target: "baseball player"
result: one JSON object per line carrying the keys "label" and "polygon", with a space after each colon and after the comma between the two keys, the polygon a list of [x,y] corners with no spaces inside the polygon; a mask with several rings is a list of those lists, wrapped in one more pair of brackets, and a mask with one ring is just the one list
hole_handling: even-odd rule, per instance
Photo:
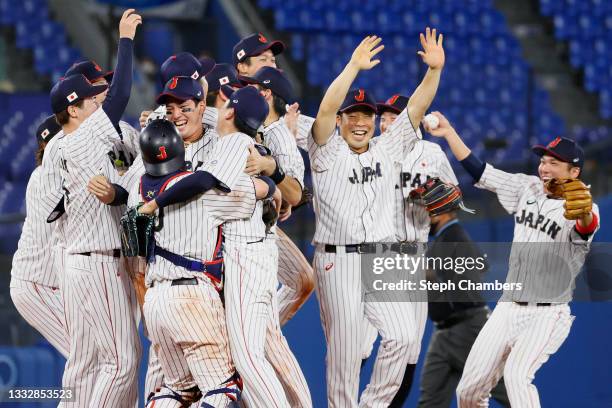
{"label": "baseball player", "polygon": [[436,129],[426,128],[432,135],[445,138],[454,155],[473,178],[477,186],[494,192],[505,211],[514,215],[515,225],[512,249],[510,255],[507,283],[521,283],[521,288],[509,284],[493,313],[479,334],[469,354],[457,391],[459,407],[487,406],[491,389],[503,374],[511,407],[540,407],[540,399],[536,388],[532,383],[535,373],[562,344],[568,334],[573,320],[568,303],[572,297],[575,276],[579,273],[595,233],[599,226],[599,213],[597,205],[593,203],[589,190],[579,179],[584,160],[582,149],[571,139],[556,138],[546,146],[536,146],[532,149],[540,158],[538,177],[504,172],[480,161],[463,142],[444,115],[434,112],[441,122]]}
{"label": "baseball player", "polygon": [[[131,8],[123,14],[119,27],[120,36],[117,65],[111,88],[101,109],[94,97],[108,89],[103,85],[94,86],[82,75],[73,75],[58,82],[51,91],[51,104],[57,121],[62,127],[64,136],[59,147],[60,151],[66,214],[65,235],[70,238],[66,248],[66,277],[63,290],[67,319],[71,337],[70,351],[63,377],[63,385],[74,389],[75,405],[116,406],[133,406],[137,399],[136,387],[138,363],[140,356],[140,344],[136,324],[137,309],[131,282],[119,263],[120,241],[118,231],[119,209],[104,206],[86,191],[87,182],[94,175],[112,168],[108,154],[119,137],[115,129],[129,99],[131,85],[133,40],[136,29],[143,19]],[[89,362],[93,355],[97,361],[94,389],[84,389],[81,378],[88,374],[81,371],[90,367],[80,362]],[[77,337],[74,333],[85,333]],[[86,327],[78,327],[83,322]]]}
{"label": "baseball player", "polygon": [[[445,408],[450,406],[467,357],[478,334],[486,322],[490,312],[481,294],[477,291],[452,290],[443,292],[428,291],[428,313],[436,327],[432,335],[426,355],[421,377],[420,386],[419,407]],[[463,204],[461,192],[454,184],[441,181],[439,178],[432,178],[410,193],[421,199],[430,216],[432,241],[427,253],[428,258],[453,258],[476,259],[484,255],[472,241],[461,225],[457,215],[459,209],[466,210]],[[481,270],[469,269],[460,274],[455,269],[441,266],[427,272],[427,279],[432,282],[453,282],[460,288],[460,280],[479,283],[486,268]],[[502,378],[492,391],[493,397],[504,407],[510,406]]]}
{"label": "baseball player", "polygon": [[36,156],[37,165],[29,179],[26,190],[26,216],[16,252],[13,257],[11,273],[10,294],[17,310],[28,323],[37,330],[67,359],[69,348],[69,337],[65,319],[64,306],[58,276],[62,271],[60,258],[54,256],[54,247],[58,239],[55,230],[56,224],[46,223],[49,212],[45,212],[44,207],[40,199],[42,189],[40,188],[42,162],[46,145],[61,129],[52,114],[40,124],[36,132],[39,147]]}
{"label": "baseball player", "polygon": [[[236,367],[244,382],[243,398],[246,405],[254,407],[264,406],[289,407],[286,395],[274,369],[266,357],[264,349],[268,328],[272,324],[278,324],[278,315],[272,307],[277,283],[277,248],[275,243],[266,239],[266,228],[262,220],[262,206],[259,202],[252,218],[246,221],[231,221],[224,225],[225,298],[226,316],[231,350]],[[220,140],[217,147],[229,143],[240,146],[235,155],[244,158],[245,167],[249,149],[254,143],[256,133],[268,115],[268,104],[254,87],[245,87],[232,93],[224,107],[220,109],[217,130]],[[202,169],[213,172],[218,167],[226,167],[223,163],[214,159],[208,165],[204,165]],[[232,177],[220,178],[231,189],[237,174]],[[289,349],[285,351],[292,359],[284,363],[298,365]],[[243,172],[243,168],[237,169],[238,173]]]}
{"label": "baseball player", "polygon": [[[395,188],[397,208],[396,215],[396,242],[427,242],[430,228],[429,215],[424,207],[415,203],[409,196],[411,190],[431,179],[437,177],[454,185],[459,184],[445,154],[437,144],[424,140],[418,140],[413,149],[403,158],[402,162],[397,164],[397,183]],[[384,102],[377,104],[377,108],[380,119],[379,124],[380,133],[383,134],[407,105],[409,98],[399,94],[394,94]],[[391,407],[402,407],[407,398],[411,387],[418,357],[418,352],[410,354],[416,358],[408,364],[399,390],[393,400]],[[411,303],[413,308],[419,347],[424,332],[427,316],[427,303],[423,301],[416,301]],[[374,342],[378,334],[375,328],[365,318],[364,322],[365,332],[364,358],[368,358],[371,353]]]}
{"label": "baseball player", "polygon": [[[212,189],[200,196],[185,202],[163,206],[164,212],[159,213],[159,229],[154,233],[156,261],[149,264],[145,281],[150,288],[146,293],[144,311],[151,340],[164,372],[164,387],[147,401],[150,407],[180,407],[188,405],[199,399],[201,407],[225,407],[240,398],[239,380],[230,356],[223,305],[216,286],[220,279],[221,232],[219,226],[227,220],[250,217],[255,205],[255,196],[252,183],[246,178],[246,182],[237,183],[231,194],[221,194]],[[149,203],[156,199],[155,206],[162,205],[161,195],[166,188],[174,185],[190,173],[185,171],[185,148],[181,137],[173,124],[167,120],[159,119],[150,123],[141,134],[141,150],[146,173],[130,193],[129,203],[132,207],[143,201]],[[211,173],[197,172],[205,184],[219,188],[224,187]],[[235,158],[231,156],[216,156],[229,165]]]}
{"label": "baseball player", "polygon": [[[361,396],[360,406],[389,406],[399,387],[407,364],[418,356],[419,348],[412,308],[407,302],[362,302],[360,253],[374,253],[378,242],[395,242],[394,204],[396,175],[394,163],[402,161],[405,153],[411,151],[418,138],[415,130],[435,95],[444,61],[442,42],[430,28],[422,39],[424,49],[420,54],[429,67],[424,79],[411,97],[408,105],[384,134],[372,140],[375,125],[376,103],[364,89],[348,91],[359,71],[374,68],[381,60],[373,59],[384,47],[377,36],[368,36],[358,45],[344,70],[329,87],[321,103],[309,141],[309,153],[312,169],[317,225],[313,241],[316,246],[314,265],[323,326],[328,345],[327,366],[328,402],[330,406],[357,406],[359,377],[363,338],[362,318],[366,316],[381,334],[382,340],[370,382]],[[393,251],[402,252],[401,245],[392,246]],[[396,316],[405,316],[407,321],[398,321]]]}

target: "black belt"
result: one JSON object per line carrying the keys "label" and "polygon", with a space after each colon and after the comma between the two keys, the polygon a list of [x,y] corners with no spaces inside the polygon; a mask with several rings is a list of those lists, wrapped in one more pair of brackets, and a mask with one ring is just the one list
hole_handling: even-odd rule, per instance
{"label": "black belt", "polygon": [[[516,304],[522,306],[526,306],[530,305],[530,302],[521,302],[515,301]],[[546,302],[544,303],[537,303],[534,305],[539,306],[551,306],[552,303]],[[531,302],[531,305],[533,305],[533,302]]]}
{"label": "black belt", "polygon": [[[119,249],[113,249],[112,257],[116,258],[120,258],[121,254],[121,250]],[[81,252],[83,253],[78,253],[78,255],[89,256],[91,256],[92,252]],[[96,254],[95,251],[94,254]]]}
{"label": "black belt", "polygon": [[452,314],[446,319],[434,322],[437,329],[446,329],[451,327],[457,324],[467,320],[474,316],[474,314],[480,312],[489,311],[488,306],[477,306],[460,311]]}
{"label": "black belt", "polygon": [[172,281],[171,286],[191,285],[198,285],[198,283],[199,283],[197,278],[181,278],[173,280]]}
{"label": "black belt", "polygon": [[[401,242],[399,243],[394,243],[390,245],[378,243],[367,243],[348,245],[344,245],[345,253],[350,253],[369,254],[377,252],[377,248],[381,248],[382,252],[385,252],[389,250],[396,253],[415,255],[418,251],[418,244],[414,242]],[[336,253],[339,246],[327,244],[325,246],[325,252],[330,253]]]}

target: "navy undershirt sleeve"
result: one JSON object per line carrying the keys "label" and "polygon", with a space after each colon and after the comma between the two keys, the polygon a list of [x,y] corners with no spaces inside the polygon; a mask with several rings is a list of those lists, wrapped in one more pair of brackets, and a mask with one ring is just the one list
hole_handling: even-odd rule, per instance
{"label": "navy undershirt sleeve", "polygon": [[113,183],[112,185],[115,191],[115,195],[113,200],[109,205],[113,206],[117,206],[125,204],[127,204],[129,193],[122,186]]}
{"label": "navy undershirt sleeve", "polygon": [[470,153],[466,158],[460,161],[460,163],[463,167],[472,177],[475,183],[479,181],[486,167],[486,163],[482,162],[477,156],[472,153]]}
{"label": "navy undershirt sleeve", "polygon": [[211,174],[205,171],[197,171],[192,174],[181,179],[172,186],[158,195],[155,200],[160,209],[169,205],[187,201],[198,195],[203,193],[213,188],[217,188],[224,192],[230,192],[231,190],[222,184]]}
{"label": "navy undershirt sleeve", "polygon": [[126,38],[120,38],[119,42],[117,62],[113,76],[106,99],[103,103],[102,107],[114,126],[118,127],[119,121],[125,110],[129,100],[132,86],[133,68],[133,40]]}

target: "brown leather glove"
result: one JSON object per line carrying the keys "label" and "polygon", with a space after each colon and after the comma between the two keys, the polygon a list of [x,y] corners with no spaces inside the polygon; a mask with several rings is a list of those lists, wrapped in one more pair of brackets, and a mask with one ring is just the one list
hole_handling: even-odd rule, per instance
{"label": "brown leather glove", "polygon": [[592,197],[588,187],[580,179],[574,179],[567,178],[563,179],[551,179],[546,183],[546,187],[552,197],[565,199],[564,210],[565,208],[564,217],[569,220],[576,220],[591,213],[592,207]]}

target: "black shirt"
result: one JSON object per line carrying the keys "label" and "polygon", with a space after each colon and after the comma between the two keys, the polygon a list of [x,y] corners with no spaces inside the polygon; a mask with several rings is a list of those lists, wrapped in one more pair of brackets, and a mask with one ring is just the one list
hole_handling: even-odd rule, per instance
{"label": "black shirt", "polygon": [[[428,308],[429,317],[435,322],[445,320],[454,313],[471,308],[485,306],[484,301],[480,293],[476,291],[459,290],[459,280],[470,280],[474,282],[480,282],[482,273],[486,271],[486,267],[480,270],[472,269],[467,269],[461,274],[450,268],[445,269],[443,266],[427,273],[429,281],[445,282],[449,281],[455,283],[456,290],[442,292],[438,291],[428,291],[428,297],[429,301]],[[484,256],[457,220],[453,220],[445,225],[435,236],[434,240],[430,245],[427,254],[428,258],[435,257],[446,259],[450,258],[467,257],[475,258]],[[435,275],[435,279],[431,279],[431,275]]]}

